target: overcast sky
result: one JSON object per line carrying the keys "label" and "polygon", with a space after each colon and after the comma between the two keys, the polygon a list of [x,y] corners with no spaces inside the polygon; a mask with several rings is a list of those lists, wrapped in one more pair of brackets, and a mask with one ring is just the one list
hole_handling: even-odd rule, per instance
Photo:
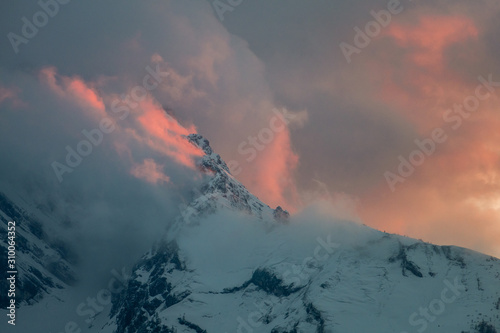
{"label": "overcast sky", "polygon": [[[3,1],[0,7],[0,143],[2,177],[25,181],[36,175],[49,184],[52,192],[96,191],[101,187],[122,182],[120,177],[132,177],[154,187],[173,193],[192,181],[193,160],[201,153],[185,143],[181,136],[195,131],[209,139],[214,149],[232,166],[233,174],[266,203],[297,212],[316,199],[330,200],[340,209],[354,209],[361,220],[369,226],[441,244],[455,244],[500,256],[500,118],[499,111],[500,75],[500,3],[496,1],[330,1],[198,0],[158,1],[74,1],[45,8],[53,15],[38,14],[43,8],[34,1]],[[85,137],[82,131],[97,128],[104,117],[111,119],[116,129],[105,135],[103,143],[59,183],[52,162],[64,163],[67,145],[75,148]],[[124,119],[111,109],[114,101],[142,83],[149,70],[165,73],[157,87]]]}

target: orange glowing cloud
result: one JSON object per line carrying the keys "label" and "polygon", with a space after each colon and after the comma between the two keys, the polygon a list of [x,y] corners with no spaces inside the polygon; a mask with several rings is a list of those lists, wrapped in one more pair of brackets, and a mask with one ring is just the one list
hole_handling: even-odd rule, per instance
{"label": "orange glowing cloud", "polygon": [[69,78],[65,80],[67,85],[67,91],[79,100],[82,106],[88,105],[93,108],[100,111],[104,112],[105,108],[104,104],[102,100],[95,91],[90,88],[80,79],[76,78],[70,79]]}
{"label": "orange glowing cloud", "polygon": [[[436,147],[436,151],[425,159],[424,163],[416,167],[414,172],[401,183],[397,185],[394,194],[390,191],[388,185],[384,182],[374,189],[363,195],[360,214],[365,222],[379,229],[407,235],[442,244],[458,244],[499,256],[500,248],[494,244],[500,244],[500,193],[500,136],[498,132],[500,120],[497,115],[499,98],[492,96],[490,101],[464,121],[463,125],[455,130],[444,126],[449,139]],[[396,172],[399,161],[394,157],[394,166],[391,171]],[[400,153],[407,158],[410,151]]]}
{"label": "orange glowing cloud", "polygon": [[[415,128],[418,139],[428,138],[434,128],[443,128],[448,140],[436,146],[435,152],[425,158],[423,164],[415,167],[415,171],[391,192],[382,174],[380,184],[360,197],[359,214],[366,223],[379,229],[411,236],[440,244],[458,244],[498,255],[500,239],[500,180],[500,146],[499,89],[485,100],[481,100],[477,109],[461,119],[460,126],[453,128],[442,116],[456,104],[461,105],[466,97],[474,95],[478,82],[475,77],[488,73],[477,73],[471,81],[466,80],[449,65],[455,56],[448,51],[467,49],[472,41],[480,49],[479,40],[480,31],[471,19],[460,15],[422,15],[412,24],[393,22],[384,35],[390,43],[372,59],[369,68],[371,74],[383,78],[383,84],[374,88],[379,94],[374,94],[377,103],[385,103],[394,112],[403,117]],[[394,166],[389,171],[397,173],[399,163],[398,156],[394,156]],[[415,146],[408,151],[399,152],[403,157],[408,158]],[[494,81],[500,81],[500,77],[493,76]],[[400,56],[391,57],[392,53]]]}
{"label": "orange glowing cloud", "polygon": [[10,89],[0,86],[0,103],[8,99],[11,99],[15,97],[16,95],[14,91]]}
{"label": "orange glowing cloud", "polygon": [[163,173],[163,166],[156,164],[155,160],[149,159],[145,159],[142,164],[134,166],[131,172],[135,177],[143,179],[153,184],[157,184],[161,182],[170,183],[170,178]]}
{"label": "orange glowing cloud", "polygon": [[[115,95],[101,96],[87,83],[77,77],[67,77],[58,75],[56,69],[52,67],[41,70],[40,75],[41,80],[53,92],[62,99],[69,100],[82,107],[83,112],[101,120],[105,118],[112,122],[118,132],[126,135],[173,159],[178,163],[191,168],[195,168],[195,157],[202,156],[203,152],[198,148],[192,145],[185,137],[189,134],[197,132],[194,126],[184,127],[166,113],[160,105],[149,95],[142,100],[137,107],[128,111],[127,116],[131,118],[126,122],[125,118],[117,119],[116,115],[107,113],[104,101],[108,104],[120,99]],[[146,160],[143,164],[133,169],[133,175],[155,182],[160,180],[167,181],[168,177],[162,177],[157,166],[152,164],[152,160]],[[114,143],[115,148],[120,152],[126,151],[121,143]],[[131,129],[130,124],[137,125]]]}
{"label": "orange glowing cloud", "polygon": [[500,235],[500,210],[498,204],[500,196],[491,194],[484,196],[480,196],[476,193],[466,193],[467,189],[448,181],[434,181],[442,175],[437,174],[430,178],[418,176],[400,187],[395,193],[389,193],[381,187],[364,196],[358,209],[362,220],[371,226],[384,231],[420,238],[426,241],[444,245],[450,245],[457,244],[482,251],[486,253],[498,255],[500,251],[499,243]]}
{"label": "orange glowing cloud", "polygon": [[26,103],[20,99],[18,95],[19,93],[19,89],[15,87],[13,88],[8,88],[1,85],[0,86],[0,105],[8,102],[13,106],[17,108],[24,107],[26,106]]}
{"label": "orange glowing cloud", "polygon": [[385,33],[385,35],[393,38],[400,47],[412,49],[411,58],[417,66],[441,69],[443,65],[444,55],[446,48],[455,43],[463,41],[469,38],[478,36],[478,30],[473,22],[470,18],[463,16],[425,15],[419,17],[416,25],[412,25],[394,22]]}
{"label": "orange glowing cloud", "polygon": [[274,137],[257,156],[255,161],[250,162],[251,169],[245,175],[242,181],[248,187],[250,191],[258,195],[261,200],[273,207],[280,205],[291,212],[295,212],[299,207],[299,201],[293,173],[299,161],[299,157],[292,149],[289,130],[286,127],[283,131],[275,132]]}
{"label": "orange glowing cloud", "polygon": [[203,156],[203,151],[191,144],[184,136],[197,132],[195,126],[184,127],[178,123],[175,119],[169,116],[159,105],[149,98],[147,99],[141,103],[142,114],[138,117],[138,121],[144,130],[144,135],[141,140],[157,151],[161,152],[172,158],[177,162],[191,168],[195,168],[194,158],[198,156]]}
{"label": "orange glowing cloud", "polygon": [[[406,23],[393,22],[383,34],[383,38],[390,43],[381,48],[370,64],[370,72],[381,80],[379,96],[383,102],[391,105],[400,113],[415,125],[417,130],[423,134],[442,123],[442,115],[446,108],[451,107],[458,99],[462,99],[470,93],[471,87],[467,86],[459,76],[452,70],[447,62],[448,57],[454,57],[447,52],[454,46],[458,45],[459,49],[468,47],[467,42],[478,40],[479,30],[471,19],[460,15],[434,15],[422,14],[412,24]],[[394,54],[400,55],[394,58]]]}
{"label": "orange glowing cloud", "polygon": [[101,116],[105,115],[105,106],[103,100],[94,89],[93,89],[81,79],[77,77],[67,77],[58,75],[57,70],[53,67],[41,69],[40,74],[41,80],[55,93],[61,97],[70,99],[74,101],[83,108],[87,108],[98,111]]}

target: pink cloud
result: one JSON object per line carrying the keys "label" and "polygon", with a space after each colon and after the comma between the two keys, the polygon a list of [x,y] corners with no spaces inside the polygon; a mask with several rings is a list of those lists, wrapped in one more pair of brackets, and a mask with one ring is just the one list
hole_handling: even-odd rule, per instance
{"label": "pink cloud", "polygon": [[[498,116],[500,99],[494,93],[464,120],[459,128],[453,129],[443,119],[443,114],[455,104],[461,104],[467,96],[473,96],[479,81],[467,82],[449,64],[451,46],[458,50],[469,48],[471,41],[478,45],[481,32],[471,19],[460,15],[423,15],[417,18],[413,24],[393,22],[385,34],[386,39],[391,42],[373,58],[369,68],[372,75],[383,78],[383,84],[375,88],[379,94],[375,94],[378,103],[384,103],[408,121],[422,138],[428,137],[433,129],[440,127],[446,131],[447,141],[438,145],[436,151],[426,159],[404,183],[399,183],[394,194],[390,191],[382,175],[380,184],[361,196],[360,216],[368,224],[382,230],[408,235],[441,244],[458,244],[490,253],[497,253],[500,236],[500,211],[495,204],[499,200],[500,180],[500,136],[498,131],[500,120]],[[399,161],[395,155],[393,171],[397,169]],[[400,154],[407,158],[412,150]],[[402,55],[392,59],[391,54]],[[478,77],[488,73],[477,73]]]}
{"label": "pink cloud", "polygon": [[10,102],[13,107],[18,108],[24,107],[27,105],[24,101],[23,102],[19,96],[19,89],[15,87],[13,88],[8,88],[1,85],[0,86],[0,105],[4,103]]}
{"label": "pink cloud", "polygon": [[10,89],[0,86],[0,103],[4,102],[5,100],[14,98],[16,95],[14,91]]}
{"label": "pink cloud", "polygon": [[69,77],[58,75],[57,70],[53,67],[49,67],[41,70],[40,73],[41,80],[55,93],[62,98],[70,99],[74,101],[83,108],[89,108],[98,112],[101,116],[105,116],[105,106],[103,101],[96,91],[92,88],[80,78],[76,77]]}
{"label": "pink cloud", "polygon": [[259,153],[254,161],[250,162],[247,172],[241,175],[241,179],[244,184],[264,202],[273,207],[280,205],[291,212],[297,211],[300,207],[300,202],[298,192],[296,187],[294,173],[299,161],[299,157],[292,149],[289,130],[286,127],[285,130],[274,133],[274,139]]}
{"label": "pink cloud", "polygon": [[[195,157],[202,156],[203,152],[188,141],[185,136],[192,133],[196,133],[196,128],[192,126],[184,127],[176,120],[167,114],[151,95],[146,96],[135,109],[129,108],[125,118],[121,119],[114,114],[107,114],[105,103],[111,103],[120,98],[114,95],[101,95],[93,88],[91,83],[84,82],[80,77],[69,77],[58,75],[55,67],[41,69],[40,75],[41,81],[46,84],[55,95],[81,106],[82,112],[86,113],[99,121],[106,118],[112,121],[117,131],[146,145],[153,150],[171,158],[177,163],[195,169]],[[145,166],[150,169],[133,169],[137,172],[147,171],[154,175],[154,170],[149,162]],[[120,153],[125,151],[123,145],[116,143],[115,147]],[[158,57],[153,57],[158,61]]]}
{"label": "pink cloud", "polygon": [[469,18],[464,16],[432,15],[422,15],[417,20],[417,24],[411,24],[395,22],[390,25],[385,35],[393,38],[400,47],[411,49],[410,57],[417,66],[431,67],[440,70],[442,69],[444,52],[446,48],[455,43],[464,41],[469,38],[474,38],[478,36],[478,30],[473,21]]}
{"label": "pink cloud", "polygon": [[141,103],[142,114],[138,116],[138,122],[144,130],[140,139],[152,148],[172,158],[178,163],[191,168],[195,168],[195,157],[203,156],[203,151],[191,144],[184,136],[197,132],[195,126],[184,127],[178,123],[175,119],[171,117],[158,105],[149,98]]}
{"label": "pink cloud", "polygon": [[152,159],[145,159],[142,164],[135,165],[131,171],[131,174],[138,178],[143,179],[153,184],[163,183],[170,183],[170,178],[163,173],[163,166],[159,165]]}

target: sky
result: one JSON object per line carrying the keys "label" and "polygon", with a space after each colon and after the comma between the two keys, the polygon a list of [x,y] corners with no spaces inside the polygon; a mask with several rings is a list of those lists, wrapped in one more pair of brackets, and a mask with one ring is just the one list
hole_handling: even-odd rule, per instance
{"label": "sky", "polygon": [[[194,183],[195,161],[202,153],[184,140],[182,136],[195,132],[205,136],[230,167],[233,174],[258,197],[272,207],[280,205],[295,214],[317,200],[327,200],[342,214],[353,215],[368,226],[436,243],[459,245],[500,257],[500,136],[499,131],[500,53],[499,1],[325,1],[201,0],[105,2],[5,1],[0,5],[0,113],[0,171],[3,178],[25,187],[35,179],[50,191],[67,197],[79,192],[97,210],[99,193],[108,198],[136,189],[138,185],[173,196]],[[67,160],[68,148],[92,151],[81,159]],[[79,143],[91,136],[96,143],[89,147]],[[121,208],[117,203],[107,214]],[[123,183],[128,176],[136,180]]]}

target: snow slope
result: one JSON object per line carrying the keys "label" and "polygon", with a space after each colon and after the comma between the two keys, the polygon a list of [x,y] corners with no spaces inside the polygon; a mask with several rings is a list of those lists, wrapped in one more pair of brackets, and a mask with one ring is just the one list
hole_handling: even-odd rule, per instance
{"label": "snow slope", "polygon": [[278,207],[275,211],[250,193],[231,175],[227,166],[211,149],[207,140],[198,135],[190,135],[189,140],[207,153],[198,163],[206,180],[168,230],[163,240],[157,244],[136,264],[126,289],[114,299],[109,319],[100,329],[100,333],[237,332],[398,332],[491,332],[500,330],[500,260],[465,249],[451,246],[437,246],[401,236],[384,233],[353,222],[334,220],[320,209],[311,209],[293,217]]}

